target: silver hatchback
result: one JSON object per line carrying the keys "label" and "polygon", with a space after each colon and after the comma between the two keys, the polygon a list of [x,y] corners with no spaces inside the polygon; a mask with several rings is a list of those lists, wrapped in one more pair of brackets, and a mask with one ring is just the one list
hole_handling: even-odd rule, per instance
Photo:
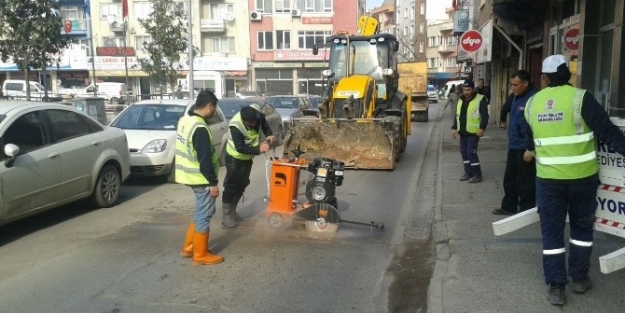
{"label": "silver hatchback", "polygon": [[122,130],[103,126],[80,111],[66,105],[37,102],[15,101],[0,102],[0,225],[81,199],[91,197],[98,207],[111,207],[117,202],[122,183],[130,175],[129,154],[126,136]]}

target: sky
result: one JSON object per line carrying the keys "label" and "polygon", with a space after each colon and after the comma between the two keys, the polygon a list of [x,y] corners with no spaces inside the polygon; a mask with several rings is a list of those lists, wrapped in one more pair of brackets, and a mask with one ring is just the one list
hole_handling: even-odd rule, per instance
{"label": "sky", "polygon": [[[445,8],[451,6],[452,0],[427,0],[426,4],[427,10],[426,15],[426,19],[430,20],[431,19],[446,19],[447,17],[445,12]],[[367,9],[370,10],[381,5],[384,0],[366,0],[367,5]]]}

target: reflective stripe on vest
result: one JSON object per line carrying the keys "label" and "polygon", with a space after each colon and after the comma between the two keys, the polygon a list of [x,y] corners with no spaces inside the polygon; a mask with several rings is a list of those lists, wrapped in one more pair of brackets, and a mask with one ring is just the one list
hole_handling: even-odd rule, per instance
{"label": "reflective stripe on vest", "polygon": [[[207,185],[208,181],[200,171],[200,166],[195,149],[193,145],[193,135],[197,129],[202,127],[207,129],[211,143],[212,143],[212,134],[204,119],[198,116],[194,116],[184,115],[179,122],[176,137],[175,165],[174,169],[175,173],[175,179],[177,183],[188,185]],[[218,175],[219,167],[219,159],[212,146],[211,149],[211,161],[216,175]]]}
{"label": "reflective stripe on vest", "polygon": [[[481,115],[479,109],[479,105],[484,97],[483,95],[477,94],[474,99],[470,101],[467,107],[466,118],[466,132],[474,134],[478,132],[481,121]],[[456,116],[457,126],[460,127],[460,117],[462,104],[458,104],[457,109]]]}
{"label": "reflective stripe on vest", "polygon": [[[228,127],[228,137],[226,146],[226,150],[229,155],[237,159],[242,160],[252,160],[254,156],[241,153],[237,151],[234,142],[231,137],[230,132],[230,127],[234,126],[243,134],[245,135],[245,144],[252,147],[257,147],[260,145],[259,138],[260,138],[259,133],[253,129],[246,129],[246,128],[241,117],[240,111],[230,121]],[[259,112],[261,113],[260,106],[256,104],[252,104],[251,106]]]}
{"label": "reflective stripe on vest", "polygon": [[585,90],[567,85],[563,86],[546,88],[529,99],[525,108],[525,116],[534,134],[534,141],[536,149],[536,158],[537,176],[541,178],[558,179],[575,179],[588,177],[597,173],[598,165],[596,158],[595,139],[593,132],[584,121],[581,114]]}

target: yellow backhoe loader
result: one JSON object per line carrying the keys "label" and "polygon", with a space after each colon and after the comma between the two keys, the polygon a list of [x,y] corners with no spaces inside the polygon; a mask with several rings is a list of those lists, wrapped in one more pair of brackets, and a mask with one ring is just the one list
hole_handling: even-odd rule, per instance
{"label": "yellow backhoe loader", "polygon": [[[327,89],[319,104],[318,111],[309,111],[305,117],[292,119],[285,145],[285,152],[298,148],[306,153],[306,158],[311,159],[325,157],[343,161],[347,168],[362,169],[394,169],[406,147],[407,137],[410,133],[410,98],[398,89],[397,52],[400,44],[394,35],[378,33],[379,23],[374,17],[362,16],[359,20],[357,33],[352,35],[341,33],[329,37],[322,48],[329,49],[329,69],[323,70],[323,76],[327,78]],[[320,49],[316,44],[313,48],[313,54],[317,55]]]}

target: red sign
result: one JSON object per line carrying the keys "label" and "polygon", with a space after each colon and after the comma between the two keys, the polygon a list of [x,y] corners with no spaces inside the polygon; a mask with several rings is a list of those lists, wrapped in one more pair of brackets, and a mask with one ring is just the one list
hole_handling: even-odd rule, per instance
{"label": "red sign", "polygon": [[99,56],[135,56],[135,52],[134,48],[130,47],[126,47],[126,52],[124,55],[124,48],[122,47],[97,47],[96,50],[96,55]]}
{"label": "red sign", "polygon": [[331,17],[302,17],[301,19],[303,24],[332,24],[333,22],[333,18]]}
{"label": "red sign", "polygon": [[570,29],[565,33],[564,38],[564,44],[567,49],[572,50],[578,50],[579,38],[579,29]]}
{"label": "red sign", "polygon": [[65,20],[64,23],[64,30],[66,34],[69,34],[72,30],[72,21],[70,20]]}
{"label": "red sign", "polygon": [[483,40],[480,32],[473,30],[469,30],[462,35],[460,39],[460,44],[462,49],[468,52],[474,52],[478,50],[479,50],[482,45]]}

